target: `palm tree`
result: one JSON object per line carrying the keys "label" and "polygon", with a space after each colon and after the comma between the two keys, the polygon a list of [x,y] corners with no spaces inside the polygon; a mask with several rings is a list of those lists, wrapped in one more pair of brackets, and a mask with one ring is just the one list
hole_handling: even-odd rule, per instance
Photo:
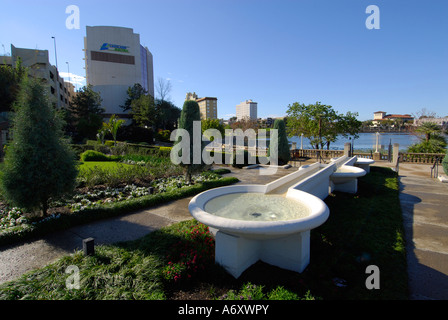
{"label": "palm tree", "polygon": [[441,129],[436,123],[430,122],[425,122],[417,128],[416,131],[417,132],[425,135],[425,138],[426,142],[430,142],[428,141],[430,140],[432,135],[436,135],[440,133],[441,133]]}
{"label": "palm tree", "polygon": [[115,114],[111,116],[108,123],[104,126],[111,134],[113,138],[114,142],[114,147],[116,144],[116,138],[118,130],[124,123],[126,121],[117,118],[117,117]]}

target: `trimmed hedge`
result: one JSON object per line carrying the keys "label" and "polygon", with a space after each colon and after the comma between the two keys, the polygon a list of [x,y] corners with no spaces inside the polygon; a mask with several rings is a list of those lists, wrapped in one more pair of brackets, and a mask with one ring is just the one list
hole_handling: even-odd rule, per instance
{"label": "trimmed hedge", "polygon": [[109,157],[102,153],[98,151],[91,150],[87,150],[80,155],[80,160],[84,162],[87,161],[110,161],[111,159]]}
{"label": "trimmed hedge", "polygon": [[239,181],[236,177],[226,177],[215,181],[207,181],[183,188],[174,190],[169,192],[164,192],[109,204],[104,204],[97,208],[87,209],[81,212],[64,215],[57,219],[50,219],[40,224],[34,226],[28,229],[7,233],[0,235],[0,245],[4,245],[29,239],[33,237],[40,236],[53,232],[67,229],[75,226],[84,224],[103,219],[109,218],[123,214],[130,213],[139,210],[145,209],[179,199],[195,195],[203,191],[214,188],[233,184]]}

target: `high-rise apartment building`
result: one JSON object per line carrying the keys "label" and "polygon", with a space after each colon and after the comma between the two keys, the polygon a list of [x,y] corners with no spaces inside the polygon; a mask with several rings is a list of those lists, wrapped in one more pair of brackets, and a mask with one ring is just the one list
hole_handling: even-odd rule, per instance
{"label": "high-rise apartment building", "polygon": [[140,35],[133,32],[133,29],[120,27],[106,26],[87,26],[84,40],[85,52],[86,80],[87,84],[92,86],[94,91],[99,92],[103,100],[102,106],[106,111],[105,117],[115,114],[123,118],[129,117],[120,106],[124,104],[127,98],[127,89],[138,83],[154,97],[153,57],[150,51],[145,47],[140,44]]}
{"label": "high-rise apartment building", "polygon": [[197,94],[194,92],[195,93],[188,92],[186,95],[186,99],[184,100],[193,100],[197,101],[198,104],[200,109],[201,116],[201,120],[210,119],[217,119],[217,100],[219,100],[215,97],[208,97],[198,98]]}
{"label": "high-rise apartment building", "polygon": [[257,120],[257,102],[253,102],[252,100],[247,100],[243,102],[236,106],[236,116],[238,121],[245,119],[248,120]]}
{"label": "high-rise apartment building", "polygon": [[73,84],[64,81],[64,78],[60,77],[56,66],[50,64],[48,50],[42,50],[22,48],[18,48],[11,44],[11,56],[0,56],[0,64],[5,64],[15,67],[18,60],[20,58],[22,65],[28,69],[29,76],[35,78],[43,80],[44,84],[48,85],[51,101],[56,108],[64,108],[68,107],[70,102],[74,95],[74,88]]}

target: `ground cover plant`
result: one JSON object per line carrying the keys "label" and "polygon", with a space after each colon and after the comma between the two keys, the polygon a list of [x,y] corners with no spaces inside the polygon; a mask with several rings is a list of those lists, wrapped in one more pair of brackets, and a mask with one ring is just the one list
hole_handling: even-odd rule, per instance
{"label": "ground cover plant", "polygon": [[[320,227],[311,231],[311,263],[302,274],[288,271],[259,262],[248,269],[236,280],[214,263],[214,240],[207,227],[194,220],[190,220],[157,230],[138,240],[105,246],[98,246],[95,256],[85,257],[78,252],[42,269],[27,274],[15,281],[0,285],[0,299],[167,299],[270,300],[357,299],[408,299],[405,248],[401,211],[398,196],[398,175],[389,169],[372,167],[371,173],[359,179],[359,192],[355,195],[334,193],[325,200],[330,209],[330,219]],[[380,288],[376,290],[366,289],[366,267],[370,265],[377,265],[380,271]],[[65,282],[68,276],[65,271],[69,265],[76,265],[80,271],[80,289],[68,290]]]}

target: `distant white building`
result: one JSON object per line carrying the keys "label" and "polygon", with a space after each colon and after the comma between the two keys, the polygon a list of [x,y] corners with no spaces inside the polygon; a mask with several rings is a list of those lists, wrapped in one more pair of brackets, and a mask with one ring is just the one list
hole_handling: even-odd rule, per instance
{"label": "distant white building", "polygon": [[253,102],[252,100],[247,100],[243,102],[236,106],[236,116],[238,121],[245,119],[253,120],[257,120],[257,102]]}
{"label": "distant white building", "polygon": [[418,119],[415,120],[414,123],[415,126],[419,126],[423,124],[423,123],[430,122],[434,123],[443,127],[448,127],[448,117],[439,118],[427,117],[426,118],[422,118]]}
{"label": "distant white building", "polygon": [[153,57],[150,51],[145,47],[140,44],[140,35],[133,32],[133,29],[129,28],[109,26],[87,26],[84,40],[85,52],[86,82],[93,86],[93,90],[100,93],[103,100],[101,105],[106,109],[105,116],[107,118],[116,113],[120,118],[126,118],[130,116],[124,113],[120,107],[124,104],[128,96],[127,89],[138,83],[154,98]]}

